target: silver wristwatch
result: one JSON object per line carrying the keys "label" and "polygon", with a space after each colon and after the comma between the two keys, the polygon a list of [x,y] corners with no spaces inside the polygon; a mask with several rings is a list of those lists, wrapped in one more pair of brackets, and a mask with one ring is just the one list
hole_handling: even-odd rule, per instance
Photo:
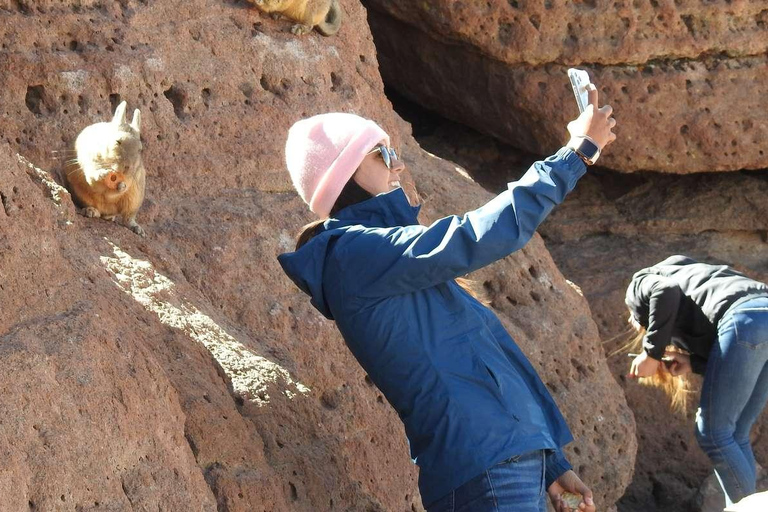
{"label": "silver wristwatch", "polygon": [[569,142],[568,147],[578,154],[587,165],[593,165],[598,159],[600,155],[600,149],[593,139],[587,136],[579,136],[573,138],[571,142]]}

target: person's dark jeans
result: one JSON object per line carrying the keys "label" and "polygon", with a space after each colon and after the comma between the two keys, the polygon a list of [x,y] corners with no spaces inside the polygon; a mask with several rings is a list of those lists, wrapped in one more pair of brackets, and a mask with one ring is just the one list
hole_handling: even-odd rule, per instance
{"label": "person's dark jeans", "polygon": [[700,407],[696,419],[696,436],[700,446],[713,462],[716,475],[726,495],[726,505],[730,505],[755,492],[756,488],[756,473],[755,460],[749,438],[750,430],[768,400],[768,298],[760,297],[746,301],[727,313],[718,323],[718,338],[709,355],[702,391]]}
{"label": "person's dark jeans", "polygon": [[513,457],[494,466],[448,494],[426,508],[427,512],[546,512],[545,465],[545,450],[537,450],[529,453]]}

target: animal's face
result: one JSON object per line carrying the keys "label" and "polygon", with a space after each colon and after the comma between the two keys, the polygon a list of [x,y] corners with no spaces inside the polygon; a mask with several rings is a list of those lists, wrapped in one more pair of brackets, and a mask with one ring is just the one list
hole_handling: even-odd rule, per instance
{"label": "animal's face", "polygon": [[113,164],[115,170],[129,176],[135,173],[141,166],[141,158],[142,144],[139,135],[129,126],[123,125],[114,140],[114,142],[109,149],[109,156]]}
{"label": "animal's face", "polygon": [[142,145],[140,139],[140,132],[141,118],[139,109],[134,111],[134,115],[130,125],[126,119],[127,102],[123,101],[117,107],[113,118],[105,132],[103,154],[104,163],[110,171],[121,173],[127,176],[133,175],[141,166],[141,155]]}
{"label": "animal's face", "polygon": [[128,125],[116,126],[110,123],[99,123],[90,127],[90,132],[83,139],[83,143],[78,149],[78,158],[81,162],[81,165],[90,163],[91,180],[101,179],[109,173],[120,173],[126,176],[131,176],[136,173],[141,166],[141,140],[138,134]]}

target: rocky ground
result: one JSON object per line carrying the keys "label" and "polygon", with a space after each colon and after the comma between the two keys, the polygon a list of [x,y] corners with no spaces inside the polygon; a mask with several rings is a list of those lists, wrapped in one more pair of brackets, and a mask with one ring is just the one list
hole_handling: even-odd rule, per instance
{"label": "rocky ground", "polygon": [[603,166],[623,172],[650,171],[680,174],[767,168],[768,152],[764,146],[768,131],[768,10],[762,1],[703,2],[692,0],[590,0],[580,1],[546,0],[495,0],[484,2],[366,0],[385,81],[409,99],[456,121],[530,152],[542,154],[563,143],[562,127],[577,112],[565,71],[571,65],[588,69],[594,82],[619,113],[623,137],[602,160]]}

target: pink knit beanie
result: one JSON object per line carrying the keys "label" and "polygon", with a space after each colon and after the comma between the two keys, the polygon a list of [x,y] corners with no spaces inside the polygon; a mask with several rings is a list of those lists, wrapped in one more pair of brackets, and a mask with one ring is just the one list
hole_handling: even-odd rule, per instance
{"label": "pink knit beanie", "polygon": [[355,172],[366,155],[378,144],[382,142],[389,145],[390,141],[389,136],[374,122],[353,114],[343,113],[327,113],[300,120],[290,128],[285,149],[287,167],[292,179],[293,184],[300,196],[309,206],[312,211],[322,217],[327,217],[343,188]]}

